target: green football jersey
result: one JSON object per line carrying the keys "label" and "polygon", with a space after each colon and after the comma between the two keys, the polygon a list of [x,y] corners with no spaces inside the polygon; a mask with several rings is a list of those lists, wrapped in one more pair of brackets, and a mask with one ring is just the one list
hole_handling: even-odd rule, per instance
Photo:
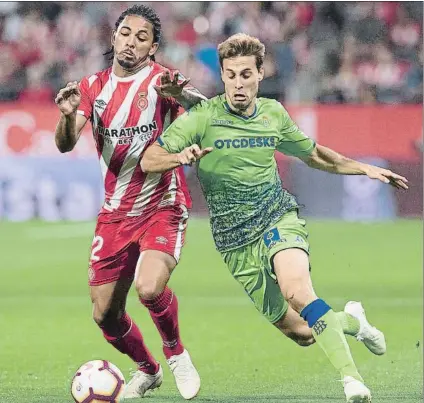
{"label": "green football jersey", "polygon": [[282,217],[284,213],[298,207],[295,197],[283,189],[274,155],[275,149],[290,156],[305,156],[311,153],[315,146],[315,142],[303,134],[292,120],[281,104],[274,100],[263,98],[257,99],[254,113],[249,117],[240,115],[231,110],[225,99],[225,95],[221,95],[206,101],[203,101],[178,118],[158,139],[159,144],[170,153],[176,153],[193,144],[198,144],[200,148],[213,147],[213,151],[200,160],[198,166],[198,175],[209,209],[212,232],[218,251],[223,252],[235,249],[250,243],[260,237],[267,228]]}

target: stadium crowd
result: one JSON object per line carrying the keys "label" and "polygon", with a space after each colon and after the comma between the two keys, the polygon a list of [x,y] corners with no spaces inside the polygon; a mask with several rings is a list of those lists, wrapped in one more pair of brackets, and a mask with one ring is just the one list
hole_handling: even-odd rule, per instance
{"label": "stadium crowd", "polygon": [[[261,95],[293,103],[422,103],[423,87],[422,2],[165,2],[144,2],[154,8],[162,19],[163,36],[156,60],[171,68],[177,68],[208,97],[222,90],[220,79],[216,45],[233,33],[243,32],[259,37],[267,46],[267,58],[265,64],[265,78],[261,86]],[[64,84],[107,67],[110,62],[103,54],[110,48],[110,32],[117,18],[133,2],[0,2],[0,101],[52,102],[56,91]]]}

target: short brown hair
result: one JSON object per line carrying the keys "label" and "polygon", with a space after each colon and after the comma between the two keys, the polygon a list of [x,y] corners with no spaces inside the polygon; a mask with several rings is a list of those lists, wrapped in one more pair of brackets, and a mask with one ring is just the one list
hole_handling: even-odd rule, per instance
{"label": "short brown hair", "polygon": [[240,33],[233,35],[223,42],[218,45],[219,60],[222,69],[223,65],[223,60],[239,56],[255,56],[256,60],[256,64],[258,71],[262,66],[264,61],[265,53],[265,45],[259,41],[261,40],[243,33]]}

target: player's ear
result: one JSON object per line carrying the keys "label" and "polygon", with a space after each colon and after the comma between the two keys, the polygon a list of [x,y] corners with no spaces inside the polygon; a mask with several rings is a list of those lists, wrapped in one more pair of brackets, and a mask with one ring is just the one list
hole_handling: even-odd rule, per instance
{"label": "player's ear", "polygon": [[258,80],[261,81],[263,80],[264,76],[264,68],[263,66],[259,68]]}
{"label": "player's ear", "polygon": [[153,56],[156,52],[159,46],[159,43],[153,43],[149,51],[149,56]]}
{"label": "player's ear", "polygon": [[112,31],[111,40],[111,44],[113,48],[115,45],[115,43],[117,31],[113,30],[115,31]]}

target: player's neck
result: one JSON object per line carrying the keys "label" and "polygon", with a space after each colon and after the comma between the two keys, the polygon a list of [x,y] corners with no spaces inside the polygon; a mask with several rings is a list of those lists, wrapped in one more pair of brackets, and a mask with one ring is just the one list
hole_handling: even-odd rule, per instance
{"label": "player's neck", "polygon": [[150,58],[148,56],[148,58],[144,60],[141,64],[130,69],[126,69],[119,64],[116,59],[113,60],[112,69],[113,74],[114,74],[118,77],[123,78],[131,76],[136,74],[147,66],[148,66],[150,62]]}
{"label": "player's neck", "polygon": [[248,117],[252,116],[255,110],[256,102],[256,98],[252,100],[252,101],[249,106],[246,110],[241,110],[233,106],[231,102],[227,96],[225,96],[226,101],[228,105],[232,112],[233,112],[236,114]]}

